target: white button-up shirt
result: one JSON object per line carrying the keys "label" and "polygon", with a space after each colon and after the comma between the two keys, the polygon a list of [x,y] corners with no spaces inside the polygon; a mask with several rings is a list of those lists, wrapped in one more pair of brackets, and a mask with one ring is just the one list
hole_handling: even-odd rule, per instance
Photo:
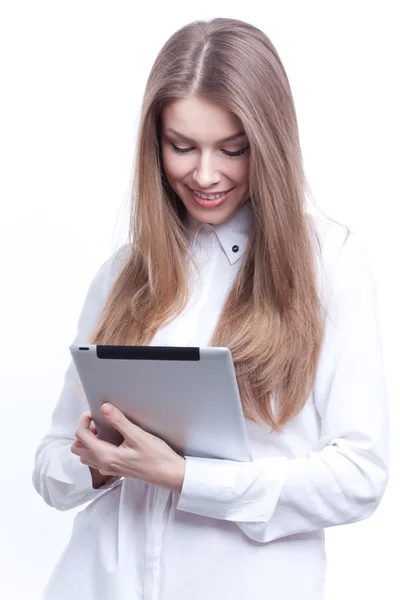
{"label": "white button-up shirt", "polygon": [[[42,598],[49,600],[256,600],[320,600],[324,597],[325,569],[324,528],[366,519],[374,512],[384,492],[388,476],[389,436],[386,386],[376,303],[376,288],[367,255],[354,232],[345,240],[345,228],[312,214],[322,245],[322,262],[319,271],[319,289],[330,310],[314,388],[300,414],[285,426],[284,434],[272,433],[269,427],[246,421],[254,462],[244,463],[226,460],[186,457],[186,470],[181,494],[131,478],[115,478],[101,488],[93,489],[90,471],[70,449],[80,414],[87,409],[76,387],[79,381],[72,360],[66,372],[64,384],[53,413],[51,427],[36,451],[33,484],[48,504],[62,511],[91,501],[75,518],[71,538],[53,573]],[[188,214],[187,227],[201,270],[201,279],[193,277],[193,296],[185,312],[157,332],[151,345],[207,346],[223,304],[243,259],[254,217],[249,201],[222,225],[201,224]],[[94,277],[83,306],[74,343],[86,344],[113,282],[130,250],[125,244],[104,263]]]}

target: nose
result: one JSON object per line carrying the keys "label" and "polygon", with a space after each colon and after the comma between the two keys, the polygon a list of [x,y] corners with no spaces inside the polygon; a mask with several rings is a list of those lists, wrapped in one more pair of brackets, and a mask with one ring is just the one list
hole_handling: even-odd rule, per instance
{"label": "nose", "polygon": [[204,153],[199,158],[194,170],[193,175],[193,180],[196,184],[199,189],[207,189],[217,184],[220,180],[220,176],[216,167],[215,162],[210,154]]}

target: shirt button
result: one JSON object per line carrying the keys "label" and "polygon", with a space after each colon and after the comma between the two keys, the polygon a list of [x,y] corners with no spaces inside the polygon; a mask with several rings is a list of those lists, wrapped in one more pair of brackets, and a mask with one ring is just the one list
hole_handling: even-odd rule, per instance
{"label": "shirt button", "polygon": [[235,245],[232,247],[232,251],[234,252],[238,252],[239,250],[239,246]]}

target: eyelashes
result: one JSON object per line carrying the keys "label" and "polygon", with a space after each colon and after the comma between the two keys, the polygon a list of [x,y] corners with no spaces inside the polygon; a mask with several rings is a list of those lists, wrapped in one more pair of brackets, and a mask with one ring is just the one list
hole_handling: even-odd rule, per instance
{"label": "eyelashes", "polygon": [[[244,154],[249,147],[250,146],[248,146],[238,151],[232,152],[231,152],[224,150],[221,151],[226,155],[230,157],[238,157],[244,155]],[[175,145],[176,144],[171,144],[173,148],[174,151],[181,154],[186,154],[190,152],[191,152],[192,148],[180,148]]]}

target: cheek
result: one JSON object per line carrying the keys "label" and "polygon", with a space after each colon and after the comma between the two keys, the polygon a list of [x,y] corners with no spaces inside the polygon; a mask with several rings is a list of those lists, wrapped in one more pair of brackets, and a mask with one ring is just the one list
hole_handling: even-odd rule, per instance
{"label": "cheek", "polygon": [[246,184],[248,179],[248,173],[249,171],[248,162],[244,160],[237,160],[236,164],[232,165],[230,173],[231,178],[239,184]]}
{"label": "cheek", "polygon": [[182,158],[169,150],[164,148],[162,155],[163,168],[169,180],[178,180],[185,176],[190,168],[189,163],[190,162],[186,156],[183,162]]}

